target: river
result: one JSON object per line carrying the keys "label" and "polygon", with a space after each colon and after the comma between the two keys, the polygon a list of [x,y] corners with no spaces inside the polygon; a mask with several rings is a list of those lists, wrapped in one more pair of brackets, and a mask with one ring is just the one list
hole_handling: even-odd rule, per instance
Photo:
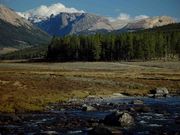
{"label": "river", "polygon": [[[180,134],[180,97],[172,97],[162,98],[154,99],[156,98],[138,97],[122,97],[120,98],[111,98],[96,100],[87,100],[83,102],[71,102],[67,103],[51,104],[46,111],[37,113],[24,113],[13,115],[15,114],[0,114],[0,135],[9,134],[23,134],[27,135],[44,134],[69,134],[86,135],[94,127],[98,125],[102,125],[104,117],[109,114],[116,110],[124,111],[125,110],[131,112],[135,120],[135,125],[130,128],[116,127],[110,126],[111,129],[123,132],[123,134],[145,135],[156,134]],[[96,108],[96,111],[82,111],[82,104],[90,105]],[[143,101],[143,105],[136,105],[132,104],[132,101],[137,100],[137,99]]]}

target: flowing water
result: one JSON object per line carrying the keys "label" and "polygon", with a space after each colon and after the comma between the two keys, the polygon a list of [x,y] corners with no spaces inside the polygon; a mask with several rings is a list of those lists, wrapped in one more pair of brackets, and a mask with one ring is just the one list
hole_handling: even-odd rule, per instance
{"label": "flowing water", "polygon": [[145,109],[140,109],[134,113],[135,122],[135,126],[131,128],[127,128],[115,127],[117,129],[123,131],[124,134],[144,135],[155,134],[164,134],[162,133],[171,134],[176,134],[180,133],[180,97],[172,97],[156,99],[152,98],[138,97],[127,97],[125,98],[113,98],[99,101],[89,102],[90,105],[98,104],[99,108],[95,111],[91,112],[86,112],[81,110],[80,106],[68,107],[62,107],[65,109],[59,109],[55,108],[50,110],[43,113],[35,113],[17,114],[18,117],[7,114],[0,114],[0,135],[7,134],[25,134],[29,135],[38,134],[80,134],[78,135],[88,134],[88,131],[92,129],[93,124],[101,123],[105,116],[109,114],[114,110],[119,110],[121,111],[126,110],[130,110],[133,108],[137,108],[142,105],[134,105],[130,103],[135,99],[139,99],[144,101],[144,105],[143,105]]}

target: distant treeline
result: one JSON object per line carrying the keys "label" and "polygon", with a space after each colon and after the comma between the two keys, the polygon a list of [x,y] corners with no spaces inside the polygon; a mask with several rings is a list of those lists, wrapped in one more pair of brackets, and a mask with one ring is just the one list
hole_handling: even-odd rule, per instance
{"label": "distant treeline", "polygon": [[47,58],[52,60],[67,61],[108,61],[131,60],[146,60],[167,58],[172,59],[178,56],[180,57],[180,31],[155,31],[149,30],[151,31],[143,31],[127,33],[117,34],[100,34],[85,36],[82,35],[78,36],[75,35],[63,37],[54,37],[49,45],[47,54]]}
{"label": "distant treeline", "polygon": [[75,35],[63,37],[54,37],[49,45],[39,45],[35,47],[23,49],[15,52],[9,53],[4,55],[0,55],[0,59],[29,59],[40,58],[44,59],[48,61],[54,61],[52,60],[59,61],[105,61],[136,60],[143,60],[166,59],[176,59],[179,57],[180,61],[180,23],[177,23],[151,29],[143,30],[135,32],[123,33],[119,33],[119,30],[112,33],[101,34],[91,35],[78,35],[80,36]]}

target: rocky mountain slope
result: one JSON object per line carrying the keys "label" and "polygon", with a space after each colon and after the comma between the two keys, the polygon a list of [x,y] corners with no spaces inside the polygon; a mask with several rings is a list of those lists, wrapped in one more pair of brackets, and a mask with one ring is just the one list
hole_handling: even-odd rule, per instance
{"label": "rocky mountain slope", "polygon": [[123,31],[126,32],[130,30],[134,30],[133,31],[141,29],[147,29],[155,27],[157,27],[174,23],[175,21],[170,17],[165,16],[148,18],[140,20],[133,20],[127,21],[123,20],[119,20],[112,22],[110,22],[107,18],[87,13],[61,13],[57,15],[56,16],[52,15],[48,18],[39,22],[34,22],[37,26],[51,35],[62,36],[72,34],[90,34],[98,32],[111,32],[115,30]]}
{"label": "rocky mountain slope", "polygon": [[56,16],[52,15],[46,20],[39,22],[35,23],[38,27],[50,34],[53,35],[64,36],[64,35],[81,33],[82,32],[87,31],[91,31],[104,29],[108,31],[112,31],[113,29],[113,28],[110,23],[106,18],[99,16],[87,13],[61,13],[57,15]]}
{"label": "rocky mountain slope", "polygon": [[124,28],[124,29],[131,30],[146,29],[157,27],[166,25],[171,24],[176,22],[170,17],[166,16],[159,16],[161,17],[156,17],[148,18],[133,22],[128,23]]}
{"label": "rocky mountain slope", "polygon": [[21,17],[14,11],[2,5],[0,5],[0,33],[1,31],[0,38],[0,47],[2,51],[2,48],[22,48],[32,46],[34,46],[40,43],[44,43],[50,40],[50,36],[45,32],[44,32],[40,29],[32,24],[32,23]]}

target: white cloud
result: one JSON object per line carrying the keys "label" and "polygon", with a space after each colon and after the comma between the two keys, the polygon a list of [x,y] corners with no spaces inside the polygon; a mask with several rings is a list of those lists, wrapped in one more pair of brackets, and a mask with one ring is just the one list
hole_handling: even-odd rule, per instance
{"label": "white cloud", "polygon": [[37,16],[44,17],[48,17],[53,14],[56,15],[62,12],[73,13],[77,12],[81,12],[81,13],[85,11],[81,10],[78,10],[72,7],[71,8],[67,7],[64,5],[60,3],[55,3],[57,4],[53,4],[49,6],[43,5],[37,8],[33,9],[27,11],[22,13],[18,12],[17,13],[23,17],[25,17],[27,19],[30,17]]}
{"label": "white cloud", "polygon": [[130,19],[130,15],[129,15],[125,13],[121,13],[117,18],[117,20],[129,20]]}
{"label": "white cloud", "polygon": [[111,22],[120,20],[123,21],[129,21],[140,20],[145,19],[150,17],[146,15],[140,15],[133,17],[126,13],[120,13],[119,16],[115,17],[106,17],[110,20],[108,21],[112,21]]}
{"label": "white cloud", "polygon": [[125,13],[120,13],[119,16],[115,17],[107,17],[108,20],[112,22],[120,20],[126,21],[130,20],[130,15]]}

